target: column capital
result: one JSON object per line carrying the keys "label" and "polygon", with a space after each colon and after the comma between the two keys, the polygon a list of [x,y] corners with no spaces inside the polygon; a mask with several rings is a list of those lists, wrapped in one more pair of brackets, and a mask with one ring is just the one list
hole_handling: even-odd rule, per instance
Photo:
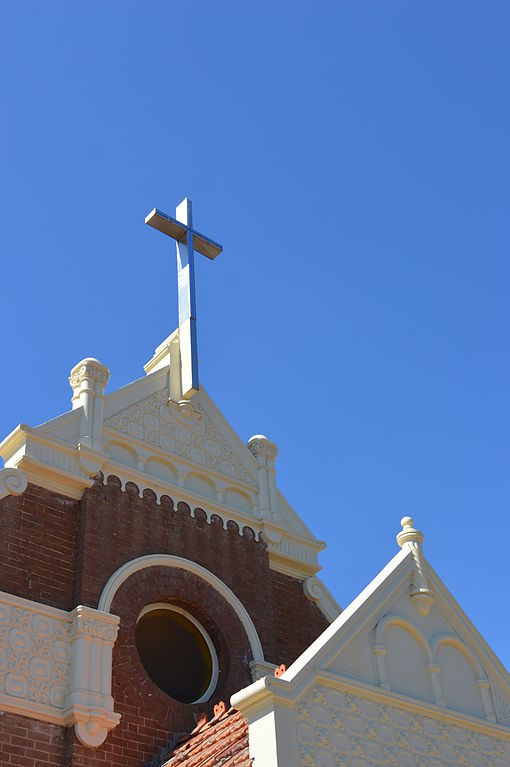
{"label": "column capital", "polygon": [[69,382],[73,392],[72,402],[74,408],[80,406],[80,393],[83,388],[91,388],[97,393],[104,394],[104,390],[110,377],[110,372],[107,366],[103,365],[100,361],[94,358],[85,358],[76,364],[70,372]]}
{"label": "column capital", "polygon": [[248,442],[247,445],[250,451],[255,457],[259,463],[267,463],[268,467],[273,467],[278,453],[278,449],[275,443],[271,442],[265,435],[258,434],[251,437]]}

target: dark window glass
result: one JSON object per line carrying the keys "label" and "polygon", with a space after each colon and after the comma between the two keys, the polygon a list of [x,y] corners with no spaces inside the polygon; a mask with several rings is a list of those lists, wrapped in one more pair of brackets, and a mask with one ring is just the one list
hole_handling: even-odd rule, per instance
{"label": "dark window glass", "polygon": [[135,636],[137,649],[142,662],[149,676],[158,687],[173,698],[185,703],[192,703],[200,699],[205,693],[211,681],[212,673],[212,657],[204,637],[197,627],[184,615],[168,609],[156,609],[143,615],[137,623]]}

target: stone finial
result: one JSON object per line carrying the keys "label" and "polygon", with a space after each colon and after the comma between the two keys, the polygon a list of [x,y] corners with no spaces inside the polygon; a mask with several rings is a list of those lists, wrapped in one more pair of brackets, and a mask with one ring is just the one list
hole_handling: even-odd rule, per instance
{"label": "stone finial", "polygon": [[[73,391],[72,404],[73,410],[82,407],[79,444],[81,448],[90,448],[97,451],[102,451],[102,436],[104,401],[104,391],[110,376],[110,370],[95,358],[85,358],[75,365],[71,371],[69,381]],[[91,468],[82,467],[97,474],[98,469],[95,465]]]}
{"label": "stone finial", "polygon": [[404,516],[401,520],[402,531],[399,532],[396,537],[398,545],[402,548],[405,542],[415,542],[421,545],[423,542],[423,533],[420,531],[414,528],[414,520],[409,516]]}
{"label": "stone finial", "polygon": [[255,458],[258,465],[259,499],[259,512],[261,517],[278,521],[280,517],[278,494],[275,476],[275,463],[278,452],[277,446],[264,435],[258,434],[250,438],[247,444],[248,448]]}
{"label": "stone finial", "polygon": [[413,590],[410,596],[419,614],[423,616],[427,616],[434,601],[434,596],[429,586],[426,573],[425,562],[422,551],[423,533],[414,527],[414,520],[409,516],[404,516],[401,521],[402,530],[396,536],[397,542],[400,547],[409,549],[412,553],[414,561]]}

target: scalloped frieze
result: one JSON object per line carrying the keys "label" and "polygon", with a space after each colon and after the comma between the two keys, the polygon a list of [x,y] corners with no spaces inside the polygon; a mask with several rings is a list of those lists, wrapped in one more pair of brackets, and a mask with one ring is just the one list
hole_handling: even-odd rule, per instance
{"label": "scalloped frieze", "polygon": [[186,459],[203,468],[209,468],[229,478],[257,487],[257,480],[237,457],[200,402],[179,404],[169,402],[164,392],[158,392],[105,420],[106,426],[172,454]]}

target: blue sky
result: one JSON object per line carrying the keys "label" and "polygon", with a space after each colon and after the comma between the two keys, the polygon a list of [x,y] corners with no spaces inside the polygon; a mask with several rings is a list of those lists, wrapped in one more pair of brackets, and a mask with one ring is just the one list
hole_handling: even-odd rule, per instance
{"label": "blue sky", "polygon": [[195,226],[224,244],[224,253],[213,263],[201,259],[197,266],[200,379],[243,440],[261,431],[279,444],[278,484],[318,537],[328,541],[322,576],[341,604],[347,604],[395,552],[400,517],[410,513],[425,534],[425,554],[508,668],[509,422],[510,93],[509,6],[507,2],[256,2],[156,2],[4,3],[0,12],[0,76],[2,84],[0,246],[2,257],[2,436],[20,422],[36,425],[71,407],[67,372],[83,356],[96,356],[112,369],[110,391],[142,375],[144,363],[177,323],[175,252],[172,243],[142,223],[154,205],[170,213],[186,194],[193,199]]}

